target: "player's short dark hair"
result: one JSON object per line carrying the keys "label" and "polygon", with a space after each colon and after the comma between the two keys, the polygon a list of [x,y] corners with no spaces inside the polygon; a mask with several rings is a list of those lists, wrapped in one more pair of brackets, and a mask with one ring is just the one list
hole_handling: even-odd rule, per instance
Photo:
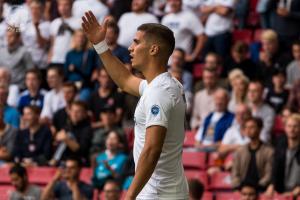
{"label": "player's short dark hair", "polygon": [[114,32],[115,34],[119,35],[120,30],[117,24],[118,23],[113,22],[109,22],[107,28],[111,28]]}
{"label": "player's short dark hair", "polygon": [[168,57],[172,54],[175,47],[175,40],[173,32],[167,27],[163,25],[156,23],[147,23],[140,26],[139,26],[137,30],[140,31],[144,32],[147,37],[156,39],[162,46],[165,46],[165,48],[163,48],[163,52],[166,52],[168,56]]}
{"label": "player's short dark hair", "polygon": [[263,122],[261,118],[257,117],[251,117],[247,119],[246,122],[246,123],[250,121],[254,122],[259,129],[261,130],[263,127]]}
{"label": "player's short dark hair", "polygon": [[36,68],[31,68],[32,69],[28,69],[26,72],[26,75],[32,73],[30,74],[34,74],[36,76],[39,81],[41,81],[42,77],[40,70]]}
{"label": "player's short dark hair", "polygon": [[18,176],[23,178],[27,176],[27,172],[25,167],[24,167],[19,164],[15,164],[14,166],[10,168],[9,172],[10,176],[12,174],[17,174]]}

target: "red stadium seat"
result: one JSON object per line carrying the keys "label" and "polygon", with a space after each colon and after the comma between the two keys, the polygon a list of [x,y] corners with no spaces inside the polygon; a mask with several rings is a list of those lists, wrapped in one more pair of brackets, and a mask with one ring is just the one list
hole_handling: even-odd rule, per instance
{"label": "red stadium seat", "polygon": [[250,11],[252,11],[256,12],[256,8],[258,1],[259,0],[250,0]]}
{"label": "red stadium seat", "polygon": [[261,37],[263,30],[261,29],[256,29],[254,32],[254,39],[253,37],[254,42],[260,42],[261,41]]}
{"label": "red stadium seat", "polygon": [[260,23],[260,18],[258,13],[254,11],[253,11],[249,13],[247,17],[247,24],[252,27],[258,27]]}
{"label": "red stadium seat", "polygon": [[0,170],[0,184],[10,184],[9,169],[11,168],[7,167],[1,167]]}
{"label": "red stadium seat", "polygon": [[207,188],[208,184],[208,177],[205,171],[193,170],[185,170],[185,175],[189,181],[189,179],[196,179],[198,180],[204,185],[205,189]]}
{"label": "red stadium seat", "polygon": [[216,196],[216,200],[240,200],[240,194],[237,192],[232,192],[228,193],[230,192],[226,193],[225,192],[223,193],[217,193]]}
{"label": "red stadium seat", "polygon": [[126,136],[126,138],[128,143],[128,147],[131,151],[133,149],[134,137],[134,128],[130,127],[128,127],[124,129]]}
{"label": "red stadium seat", "polygon": [[252,41],[252,31],[250,30],[245,29],[243,30],[234,30],[232,35],[234,44],[237,41],[242,41],[248,44],[250,44]]}
{"label": "red stadium seat", "polygon": [[0,186],[0,200],[9,200],[9,199],[11,192],[15,190],[13,186],[8,186],[2,185],[4,186]]}
{"label": "red stadium seat", "polygon": [[186,131],[185,133],[185,137],[183,146],[186,147],[194,147],[195,141],[195,135],[196,133],[192,131]]}
{"label": "red stadium seat", "polygon": [[261,194],[259,200],[293,200],[293,197],[292,196],[288,196],[288,197],[278,194],[276,194],[272,197],[271,198],[266,196],[262,194],[262,196]]}
{"label": "red stadium seat", "polygon": [[272,133],[275,137],[279,137],[278,136],[284,133],[284,125],[282,119],[283,118],[279,115],[278,114],[275,118],[274,124],[273,128]]}
{"label": "red stadium seat", "polygon": [[94,189],[93,196],[93,200],[99,200],[103,198],[100,198],[99,194],[100,196],[100,194],[98,190],[96,189]]}
{"label": "red stadium seat", "polygon": [[197,63],[199,64],[195,64],[193,67],[193,75],[194,79],[198,79],[202,78],[203,68],[204,70],[204,64]]}
{"label": "red stadium seat", "polygon": [[91,183],[91,179],[93,175],[93,170],[90,168],[82,168],[80,176],[80,180],[86,183],[90,183],[89,184]]}
{"label": "red stadium seat", "polygon": [[204,152],[193,152],[183,151],[182,159],[183,161],[183,165],[185,169],[206,169],[206,153]]}
{"label": "red stadium seat", "polygon": [[48,167],[30,167],[26,169],[29,177],[29,181],[32,183],[40,185],[45,185],[50,182],[55,174],[57,169]]}
{"label": "red stadium seat", "polygon": [[231,190],[232,188],[231,181],[231,177],[230,173],[226,172],[220,172],[213,174],[209,179],[209,189],[214,190]]}
{"label": "red stadium seat", "polygon": [[203,197],[202,196],[201,200],[213,200],[213,194],[210,192],[204,192]]}

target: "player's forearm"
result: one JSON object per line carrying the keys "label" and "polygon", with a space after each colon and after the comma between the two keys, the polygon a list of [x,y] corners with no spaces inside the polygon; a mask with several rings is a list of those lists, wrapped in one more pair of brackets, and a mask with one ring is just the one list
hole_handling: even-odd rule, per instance
{"label": "player's forearm", "polygon": [[143,149],[143,150],[138,161],[138,163],[135,175],[131,185],[128,191],[127,196],[133,199],[135,199],[137,195],[138,195],[150,178],[157,164],[158,160],[160,156],[161,150],[155,149]]}

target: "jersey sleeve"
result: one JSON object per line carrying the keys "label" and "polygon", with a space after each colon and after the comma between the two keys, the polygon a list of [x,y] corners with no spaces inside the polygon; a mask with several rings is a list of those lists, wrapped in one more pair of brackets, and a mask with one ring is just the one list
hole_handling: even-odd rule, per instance
{"label": "jersey sleeve", "polygon": [[157,88],[156,90],[149,91],[148,98],[145,99],[146,119],[146,128],[147,128],[154,125],[162,126],[166,128],[168,128],[168,124],[171,111],[173,107],[173,100],[169,94],[165,91],[162,89]]}

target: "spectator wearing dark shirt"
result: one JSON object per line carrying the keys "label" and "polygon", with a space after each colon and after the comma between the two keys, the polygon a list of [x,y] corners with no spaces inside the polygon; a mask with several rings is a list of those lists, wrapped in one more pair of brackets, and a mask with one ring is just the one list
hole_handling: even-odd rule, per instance
{"label": "spectator wearing dark shirt", "polygon": [[278,114],[280,113],[287,102],[289,94],[289,91],[284,88],[285,83],[286,79],[285,71],[279,70],[274,70],[272,76],[272,85],[268,90],[265,101],[273,108],[277,115]]}
{"label": "spectator wearing dark shirt", "polygon": [[52,151],[52,135],[50,129],[46,126],[40,124],[39,119],[40,109],[35,106],[28,106],[24,108],[23,119],[26,127],[24,130],[20,130],[17,134],[14,146],[14,156],[16,161],[22,163],[26,165],[45,165],[51,157]]}
{"label": "spectator wearing dark shirt", "polygon": [[67,157],[72,156],[76,156],[80,158],[83,165],[89,165],[89,149],[91,145],[92,133],[92,129],[90,125],[89,119],[87,115],[87,107],[85,103],[80,101],[74,101],[71,105],[69,114],[70,120],[66,127],[60,130],[56,135],[56,141],[58,144],[56,151],[52,160],[50,164],[54,165],[58,162],[64,161]]}
{"label": "spectator wearing dark shirt", "polygon": [[51,181],[47,185],[43,191],[42,195],[41,200],[48,200],[53,198],[59,200],[93,200],[93,187],[81,181],[80,180],[81,165],[80,160],[74,157],[69,157],[71,158],[66,159],[65,165],[63,169],[58,169],[55,175]]}
{"label": "spectator wearing dark shirt", "polygon": [[27,89],[21,95],[18,105],[18,109],[21,114],[23,112],[23,108],[29,105],[35,105],[39,107],[41,110],[43,107],[44,96],[46,92],[46,91],[40,88],[41,84],[41,75],[39,70],[37,69],[31,69],[27,71],[25,77],[25,85]]}
{"label": "spectator wearing dark shirt", "polygon": [[300,79],[294,83],[290,91],[289,99],[288,100],[288,104],[287,104],[289,108],[298,112],[300,112],[300,94],[299,96],[300,92]]}
{"label": "spectator wearing dark shirt", "polygon": [[123,102],[124,102],[122,94],[115,90],[114,85],[111,79],[104,68],[102,68],[98,70],[98,81],[100,85],[98,90],[95,91],[91,96],[90,103],[89,101],[90,110],[92,111],[93,115],[95,121],[91,124],[93,128],[98,128],[103,127],[103,123],[100,121],[99,117],[101,112],[102,112],[104,107],[108,105],[110,106],[114,106],[116,109],[116,121],[120,124],[122,119],[123,109]]}
{"label": "spectator wearing dark shirt", "polygon": [[79,95],[80,100],[87,100],[90,94],[91,82],[90,78],[94,69],[99,65],[99,60],[96,52],[92,49],[88,49],[88,41],[82,30],[76,30],[73,35],[73,48],[67,53],[66,57],[66,61],[64,67],[65,76],[68,81],[74,82],[80,91]]}
{"label": "spectator wearing dark shirt", "polygon": [[66,104],[66,105],[64,108],[60,109],[54,114],[53,119],[53,125],[55,129],[54,132],[60,131],[63,128],[67,126],[69,119],[69,115],[67,114],[71,111],[70,110],[71,105],[75,98],[77,93],[77,88],[74,83],[70,82],[67,82],[63,84],[63,89],[62,87],[64,97]]}
{"label": "spectator wearing dark shirt", "polygon": [[259,135],[261,130],[263,126],[263,121],[259,118],[249,118],[245,123],[243,128],[246,134],[250,140],[249,144],[247,144],[238,149],[236,153],[233,161],[232,174],[232,186],[237,189],[244,182],[250,183],[254,185],[261,190],[263,190],[267,187],[271,180],[271,176],[273,149],[269,146],[265,144],[259,139]]}
{"label": "spectator wearing dark shirt", "polygon": [[292,114],[287,120],[285,127],[285,135],[280,138],[281,142],[276,145],[272,173],[272,183],[270,184],[266,193],[269,196],[273,196],[275,192],[282,193],[295,196],[300,195],[300,114]]}

